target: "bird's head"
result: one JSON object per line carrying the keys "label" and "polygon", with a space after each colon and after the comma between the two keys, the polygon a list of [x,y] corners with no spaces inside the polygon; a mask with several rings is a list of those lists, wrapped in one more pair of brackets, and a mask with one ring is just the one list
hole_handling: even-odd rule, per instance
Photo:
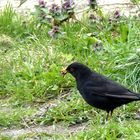
{"label": "bird's head", "polygon": [[67,75],[65,74],[69,73],[77,79],[78,78],[82,76],[86,76],[90,74],[91,74],[91,70],[86,66],[80,63],[76,62],[75,62],[71,64],[67,67],[67,68],[61,71],[62,76],[63,75]]}

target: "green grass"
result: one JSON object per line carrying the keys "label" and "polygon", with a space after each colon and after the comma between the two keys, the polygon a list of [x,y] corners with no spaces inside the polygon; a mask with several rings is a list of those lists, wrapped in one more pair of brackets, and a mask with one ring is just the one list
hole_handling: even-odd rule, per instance
{"label": "green grass", "polygon": [[9,103],[9,100],[5,99],[1,100],[0,101],[0,107],[1,105],[0,114],[0,126],[1,130],[3,128],[15,128],[19,127],[23,126],[21,127],[26,127],[26,124],[24,120],[29,116],[33,115],[36,111],[36,108],[30,105],[22,106],[23,107],[16,106],[16,103]]}
{"label": "green grass", "polygon": [[[98,139],[102,140],[105,139],[109,140],[113,139],[111,140],[122,139],[136,139],[140,136],[139,134],[140,130],[139,129],[138,122],[128,124],[127,122],[123,122],[123,124],[114,122],[111,122],[105,125],[95,125],[95,123],[93,127],[93,124],[88,130],[81,132],[80,132],[75,136],[71,136],[70,140],[71,139],[79,139],[77,140],[84,139]],[[133,129],[135,126],[135,130]]]}
{"label": "green grass", "polygon": [[[85,103],[77,91],[74,79],[69,75],[62,77],[59,71],[74,61],[78,61],[87,65],[98,72],[105,75],[129,88],[137,92],[140,92],[140,51],[139,52],[140,44],[140,30],[139,32],[140,22],[138,18],[130,17],[128,18],[124,17],[110,25],[108,21],[108,16],[104,16],[104,20],[93,22],[86,17],[81,20],[82,24],[79,22],[65,23],[59,28],[65,33],[54,38],[48,36],[49,27],[45,25],[38,26],[40,23],[32,16],[26,17],[18,15],[10,6],[7,6],[3,12],[0,12],[0,91],[0,98],[9,98],[8,102],[6,107],[12,110],[4,112],[1,108],[0,113],[0,126],[5,127],[22,127],[23,120],[21,119],[25,116],[31,116],[36,109],[32,108],[26,109],[26,105],[31,105],[39,100],[48,102],[51,100],[57,99],[58,105],[50,109],[41,117],[35,118],[37,125],[43,125],[54,124],[60,122],[64,122],[69,126],[75,124],[85,122],[89,124],[88,129],[74,134],[69,135],[69,139],[92,139],[108,139],[106,140],[115,139],[135,139],[139,137],[140,131],[139,133],[140,128],[139,121],[135,120],[135,114],[140,107],[140,102],[135,102],[119,108],[115,111],[111,122],[103,125],[103,120],[106,116],[105,112],[91,107]],[[59,134],[51,136],[55,139],[67,139],[67,136],[63,136]],[[100,43],[99,49],[95,50],[95,43]],[[67,94],[69,94],[64,98],[60,96]],[[94,37],[88,35],[91,33]],[[1,102],[3,106],[5,101]],[[83,26],[84,23],[87,26]],[[42,137],[48,137],[43,135]]]}

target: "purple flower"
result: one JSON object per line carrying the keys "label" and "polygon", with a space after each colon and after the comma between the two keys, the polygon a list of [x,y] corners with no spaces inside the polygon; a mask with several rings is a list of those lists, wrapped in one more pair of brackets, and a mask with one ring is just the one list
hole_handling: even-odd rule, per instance
{"label": "purple flower", "polygon": [[52,37],[54,37],[55,34],[59,32],[59,27],[57,26],[53,26],[53,28],[47,33]]}
{"label": "purple flower", "polygon": [[89,18],[95,20],[97,19],[95,15],[94,14],[90,14]]}
{"label": "purple flower", "polygon": [[116,19],[120,17],[120,12],[119,11],[115,11],[114,16]]}
{"label": "purple flower", "polygon": [[50,12],[53,13],[57,13],[60,9],[58,5],[54,4],[52,4],[51,7]]}
{"label": "purple flower", "polygon": [[53,30],[56,32],[60,31],[59,30],[59,26],[53,26]]}
{"label": "purple flower", "polygon": [[64,4],[63,2],[62,8],[65,10],[73,9],[72,8],[73,3],[74,4],[73,0],[66,0]]}
{"label": "purple flower", "polygon": [[46,6],[46,2],[44,0],[40,0],[38,1],[40,6],[41,7],[45,7]]}
{"label": "purple flower", "polygon": [[74,1],[72,0],[63,0],[68,3],[72,6],[74,3]]}
{"label": "purple flower", "polygon": [[89,1],[89,5],[93,4],[94,0],[87,0]]}
{"label": "purple flower", "polygon": [[112,18],[109,18],[108,20],[110,25],[112,22]]}
{"label": "purple flower", "polygon": [[139,12],[138,17],[140,17],[140,13]]}

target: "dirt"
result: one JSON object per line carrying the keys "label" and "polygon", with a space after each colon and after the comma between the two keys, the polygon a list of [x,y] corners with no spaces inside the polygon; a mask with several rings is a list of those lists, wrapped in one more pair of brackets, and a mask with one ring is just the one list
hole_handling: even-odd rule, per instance
{"label": "dirt", "polygon": [[[38,125],[38,126],[33,123],[34,124],[29,123],[30,121],[35,119],[39,117],[44,115],[48,109],[52,108],[58,105],[60,103],[56,100],[38,105],[38,111],[30,117],[24,118],[25,123],[27,124],[26,127],[27,128],[19,129],[7,129],[9,128],[1,129],[0,132],[0,136],[7,136],[16,137],[28,134],[32,134],[45,133],[49,135],[54,134],[61,134],[63,135],[68,134],[75,133],[84,129],[85,129],[86,123],[72,125],[69,127],[61,123],[53,125],[48,126],[44,126]],[[0,111],[4,112],[8,112],[12,110],[11,109],[8,103],[8,100],[10,99],[2,99],[4,100],[0,100],[0,107],[1,105]]]}
{"label": "dirt", "polygon": [[[99,7],[103,10],[103,13],[109,13],[114,11],[117,10],[121,12],[121,14],[123,14],[127,16],[136,14],[139,12],[140,12],[140,8],[139,8],[140,6],[135,5],[130,2],[130,0],[116,0],[118,1],[114,0],[97,0],[97,3]],[[10,3],[14,9],[15,9],[23,14],[23,10],[25,14],[27,10],[31,11],[34,11],[34,5],[36,5],[38,4],[38,0],[28,0],[23,4],[19,7],[18,7],[20,4],[20,0],[0,0],[0,8],[2,8],[8,3]],[[88,9],[88,0],[74,0],[75,4],[76,13],[81,17],[81,13],[87,9]],[[61,0],[44,0],[47,1],[48,6],[52,4],[53,3],[55,3],[59,5],[61,4]]]}
{"label": "dirt", "polygon": [[16,129],[6,130],[8,129],[1,131],[0,135],[3,136],[8,136],[17,137],[23,135],[29,134],[32,133],[30,134],[35,133],[33,134],[41,133],[45,133],[49,135],[54,134],[61,134],[63,135],[75,133],[79,131],[81,131],[85,129],[86,125],[84,122],[83,124],[79,124],[73,125],[69,127],[68,128],[64,126],[59,124],[55,125],[47,126],[41,126],[31,127],[23,129]]}

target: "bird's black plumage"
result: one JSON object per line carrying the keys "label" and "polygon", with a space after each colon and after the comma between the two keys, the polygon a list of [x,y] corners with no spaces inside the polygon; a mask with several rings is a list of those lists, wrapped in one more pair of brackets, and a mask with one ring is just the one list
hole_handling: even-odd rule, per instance
{"label": "bird's black plumage", "polygon": [[92,106],[103,110],[107,111],[108,115],[110,112],[112,115],[113,110],[117,107],[122,106],[120,105],[126,104],[130,102],[140,100],[140,94],[134,93],[134,92],[111,80],[104,76],[99,74],[94,71],[91,70],[86,66],[77,62],[75,62],[71,64],[66,68],[66,72],[68,72],[73,76],[75,77],[77,85],[77,87],[80,93],[86,102]]}

